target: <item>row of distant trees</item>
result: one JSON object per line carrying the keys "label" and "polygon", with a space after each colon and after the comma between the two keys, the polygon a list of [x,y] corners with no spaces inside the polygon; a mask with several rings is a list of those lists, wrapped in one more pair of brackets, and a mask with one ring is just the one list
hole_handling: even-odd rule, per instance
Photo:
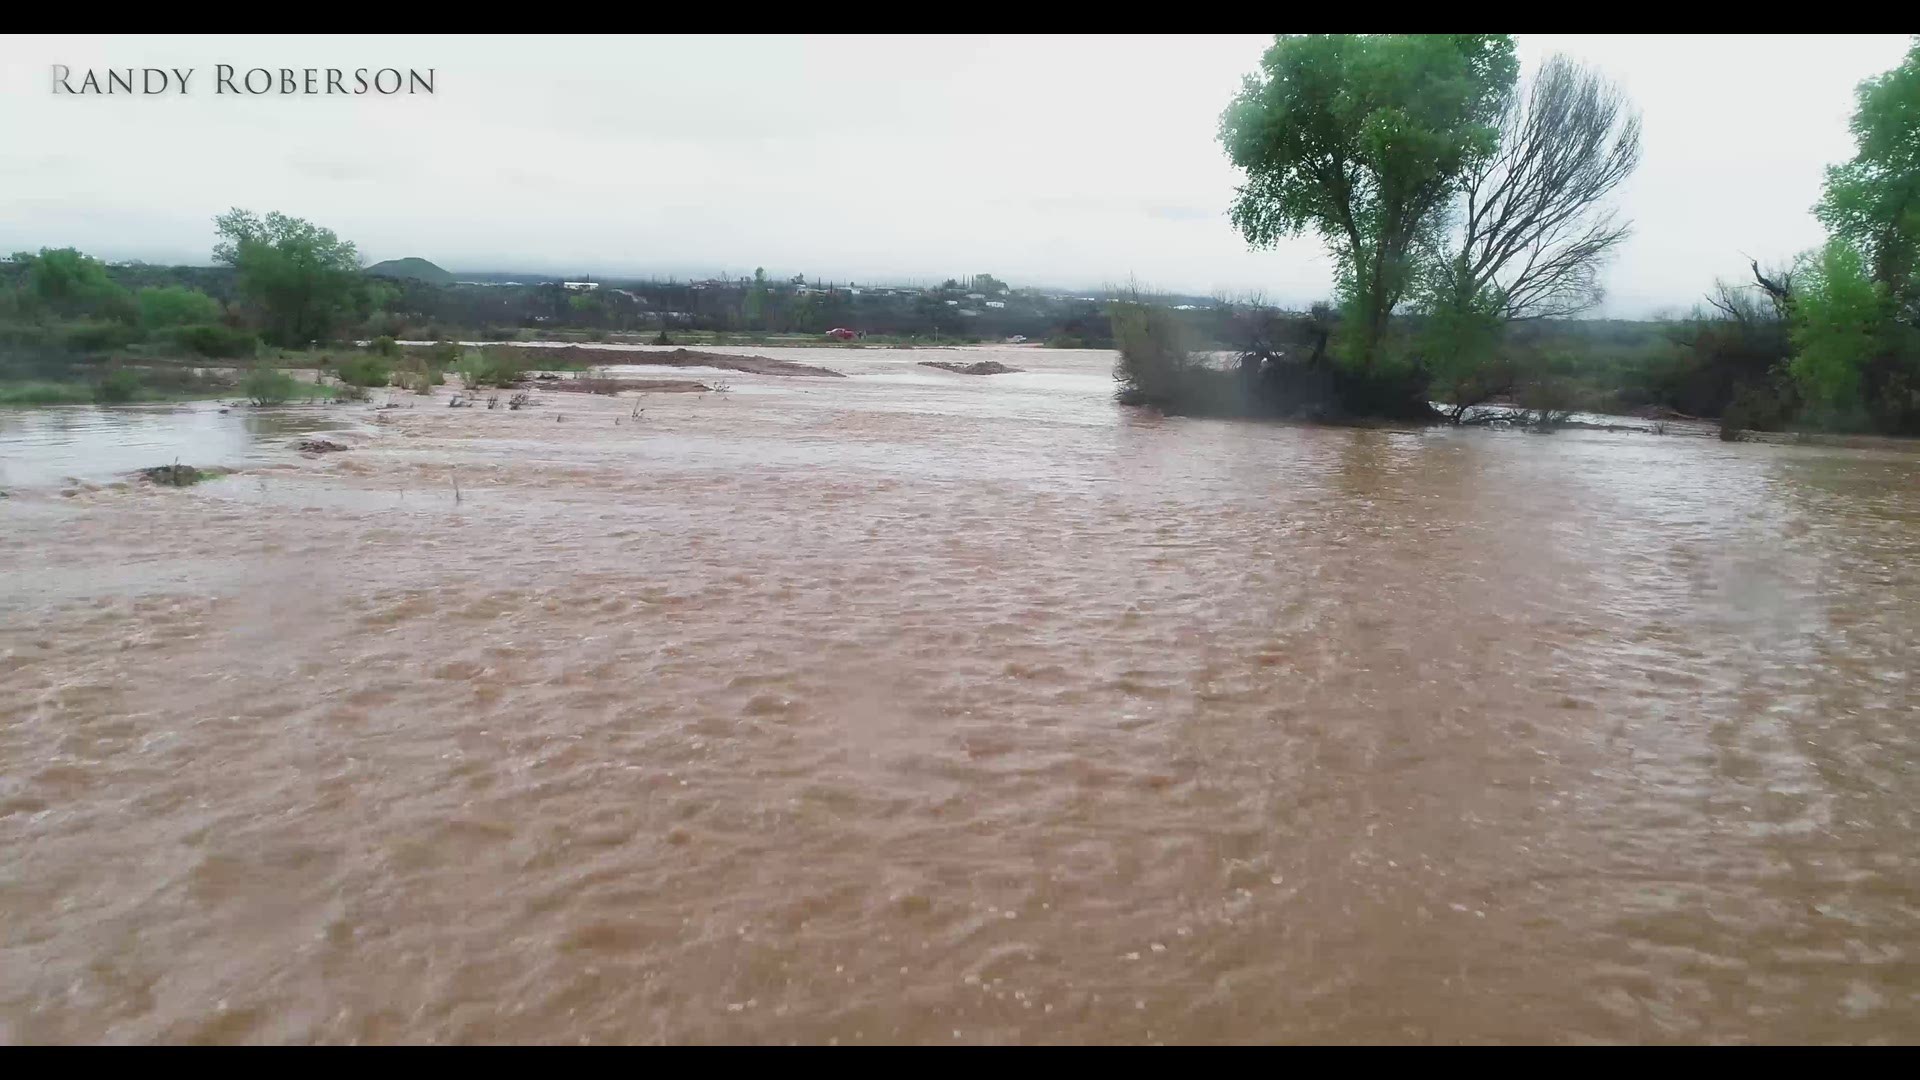
{"label": "row of distant trees", "polygon": [[[72,248],[16,253],[0,279],[0,352],[31,346],[64,347],[69,353],[93,355],[138,343],[216,357],[251,354],[257,341],[276,346],[300,346],[341,336],[436,335],[546,327],[593,331],[693,329],[817,333],[843,325],[908,336],[957,337],[1007,331],[1008,312],[970,320],[946,300],[965,286],[1006,294],[1006,284],[984,273],[927,294],[904,293],[858,303],[852,288],[807,286],[803,278],[771,283],[762,269],[739,287],[701,290],[684,283],[572,292],[556,284],[489,288],[449,286],[366,275],[354,245],[325,227],[284,214],[233,209],[215,219],[214,259],[224,273],[209,274],[189,268],[111,267]],[[1022,330],[1040,332],[1076,312],[1026,310]],[[1087,344],[1107,344],[1104,327],[1085,336]],[[124,280],[157,278],[168,279],[130,287]],[[1101,316],[1089,304],[1078,316]],[[1025,306],[1053,308],[1051,300]]]}
{"label": "row of distant trees", "polygon": [[164,283],[133,287],[122,284],[105,264],[70,247],[12,255],[16,282],[0,293],[0,323],[6,327],[4,346],[13,351],[38,346],[91,354],[139,342],[175,346],[187,352],[212,357],[251,356],[258,341],[293,346],[326,339],[342,325],[378,311],[397,292],[389,284],[362,275],[354,246],[313,223],[274,212],[263,217],[238,208],[216,219],[215,260],[232,269],[233,297],[224,300],[190,284]]}
{"label": "row of distant trees", "polygon": [[[1255,247],[1308,233],[1320,237],[1336,259],[1335,304],[1299,322],[1293,347],[1260,359],[1262,371],[1281,361],[1327,364],[1349,411],[1425,412],[1430,394],[1461,406],[1510,395],[1553,396],[1551,370],[1539,350],[1517,345],[1516,326],[1582,314],[1601,302],[1600,270],[1631,232],[1609,201],[1640,160],[1641,117],[1614,83],[1564,56],[1551,57],[1523,83],[1510,35],[1379,35],[1279,36],[1222,116],[1219,139],[1244,176],[1231,218]],[[1831,232],[1828,244],[1771,273],[1753,265],[1753,283],[1717,286],[1709,306],[1673,329],[1672,343],[1716,389],[1708,408],[1732,407],[1753,426],[1802,422],[1920,433],[1920,42],[1899,67],[1860,86],[1852,127],[1859,149],[1851,161],[1831,167],[1816,214]]]}

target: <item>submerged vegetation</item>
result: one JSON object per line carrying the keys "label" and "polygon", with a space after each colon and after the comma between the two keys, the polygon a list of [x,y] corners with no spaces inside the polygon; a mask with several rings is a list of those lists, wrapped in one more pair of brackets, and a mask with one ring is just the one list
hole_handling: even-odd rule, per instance
{"label": "submerged vegetation", "polygon": [[278,369],[262,367],[251,371],[241,380],[239,389],[253,404],[264,406],[284,404],[293,398],[299,391],[299,384],[293,377]]}
{"label": "submerged vegetation", "polygon": [[176,462],[171,464],[140,469],[136,472],[140,478],[150,483],[163,486],[185,487],[228,474],[230,470],[211,468],[204,469]]}
{"label": "submerged vegetation", "polygon": [[468,388],[489,387],[510,387],[520,382],[526,373],[521,360],[510,348],[488,348],[477,350],[467,350],[461,355],[457,367],[463,386]]}

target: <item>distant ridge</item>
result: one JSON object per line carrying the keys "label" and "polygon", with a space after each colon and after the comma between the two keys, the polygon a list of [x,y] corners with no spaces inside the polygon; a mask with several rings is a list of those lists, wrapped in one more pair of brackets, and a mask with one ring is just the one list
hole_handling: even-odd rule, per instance
{"label": "distant ridge", "polygon": [[424,259],[411,257],[384,261],[365,268],[364,272],[369,275],[400,279],[412,279],[438,285],[454,284],[455,279],[451,273]]}

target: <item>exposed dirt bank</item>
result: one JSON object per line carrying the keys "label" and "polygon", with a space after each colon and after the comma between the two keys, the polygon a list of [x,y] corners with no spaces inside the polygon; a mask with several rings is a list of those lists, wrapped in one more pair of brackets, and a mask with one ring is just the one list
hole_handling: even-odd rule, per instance
{"label": "exposed dirt bank", "polygon": [[550,364],[556,357],[570,365],[607,366],[644,364],[678,367],[709,367],[760,375],[804,377],[844,377],[842,373],[825,368],[759,356],[742,356],[684,349],[657,352],[649,351],[590,349],[571,346],[559,349],[508,345],[498,347],[510,350],[530,368],[536,369]]}
{"label": "exposed dirt bank", "polygon": [[610,395],[626,391],[635,391],[652,393],[713,392],[713,387],[694,380],[652,379],[629,379],[608,377],[541,380],[535,384],[539,389],[579,393]]}

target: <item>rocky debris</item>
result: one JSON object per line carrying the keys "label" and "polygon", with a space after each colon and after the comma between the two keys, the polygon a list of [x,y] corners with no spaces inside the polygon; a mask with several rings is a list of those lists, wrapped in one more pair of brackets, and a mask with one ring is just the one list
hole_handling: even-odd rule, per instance
{"label": "rocky debris", "polygon": [[322,438],[308,438],[300,441],[297,445],[297,449],[303,454],[320,454],[345,451],[350,448],[346,445]]}
{"label": "rocky debris", "polygon": [[923,361],[920,365],[968,375],[988,375],[1008,373],[1017,373],[1023,370],[994,361],[982,361],[965,365],[947,362]]}

